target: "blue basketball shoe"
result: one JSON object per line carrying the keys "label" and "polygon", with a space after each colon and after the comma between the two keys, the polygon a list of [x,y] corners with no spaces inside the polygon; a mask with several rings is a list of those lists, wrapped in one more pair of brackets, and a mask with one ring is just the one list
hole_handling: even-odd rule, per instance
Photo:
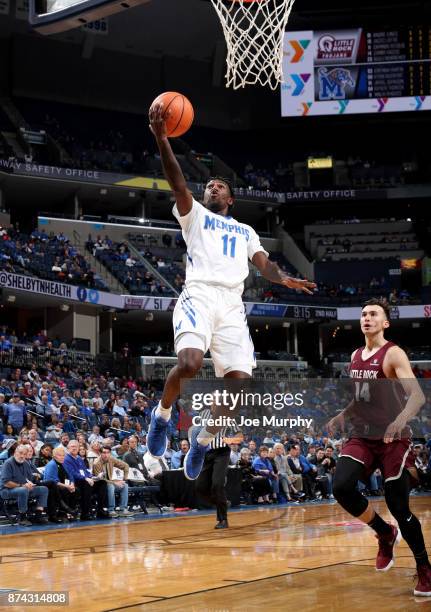
{"label": "blue basketball shoe", "polygon": [[190,442],[190,448],[184,459],[184,474],[187,479],[192,480],[197,479],[202,469],[206,453],[210,447],[209,445],[201,445],[197,440],[198,435],[202,431],[202,427],[194,427],[191,433]]}
{"label": "blue basketball shoe", "polygon": [[167,432],[169,423],[170,422],[155,414],[158,406],[157,406],[152,410],[150,424],[147,436],[147,449],[152,456],[156,458],[161,458],[166,451],[167,445]]}

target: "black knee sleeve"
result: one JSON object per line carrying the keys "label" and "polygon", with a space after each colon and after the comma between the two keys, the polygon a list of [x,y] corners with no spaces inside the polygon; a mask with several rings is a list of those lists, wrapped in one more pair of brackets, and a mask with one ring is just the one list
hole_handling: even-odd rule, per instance
{"label": "black knee sleeve", "polygon": [[398,479],[385,483],[385,494],[386,502],[391,513],[397,521],[402,535],[412,551],[415,557],[417,563],[427,563],[428,559],[423,536],[421,525],[419,521],[415,515],[411,513],[409,506],[410,474],[405,469],[402,474]]}
{"label": "black knee sleeve", "polygon": [[410,527],[410,523],[417,521],[416,517],[411,513],[409,505],[410,481],[410,477],[408,471],[404,470],[400,477],[395,480],[391,480],[385,483],[385,495],[386,503],[392,516],[396,519],[400,527],[402,534],[403,526]]}
{"label": "black knee sleeve", "polygon": [[385,497],[388,508],[393,516],[401,526],[411,515],[409,503],[410,478],[408,473],[405,469],[402,474],[398,479],[385,482]]}
{"label": "black knee sleeve", "polygon": [[368,501],[356,488],[358,480],[363,476],[363,465],[347,457],[341,457],[338,461],[333,483],[333,493],[335,498],[342,507],[353,516],[357,517],[364,513],[368,506]]}

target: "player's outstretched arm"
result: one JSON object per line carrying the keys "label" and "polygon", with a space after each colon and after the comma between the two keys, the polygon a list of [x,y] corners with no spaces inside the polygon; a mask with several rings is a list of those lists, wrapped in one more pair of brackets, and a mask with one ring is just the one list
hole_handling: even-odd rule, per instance
{"label": "player's outstretched arm", "polygon": [[280,269],[276,262],[273,262],[269,260],[265,253],[259,251],[252,257],[252,262],[258,269],[264,278],[272,282],[286,286],[293,289],[298,289],[304,292],[304,293],[313,294],[312,290],[316,288],[316,283],[303,279],[299,279],[290,277]]}
{"label": "player's outstretched arm", "polygon": [[175,196],[177,206],[180,216],[184,216],[190,212],[193,200],[192,195],[188,188],[180,166],[173,152],[167,136],[165,121],[163,118],[163,104],[155,104],[150,108],[149,113],[150,128],[156,140],[159,150],[164,174]]}

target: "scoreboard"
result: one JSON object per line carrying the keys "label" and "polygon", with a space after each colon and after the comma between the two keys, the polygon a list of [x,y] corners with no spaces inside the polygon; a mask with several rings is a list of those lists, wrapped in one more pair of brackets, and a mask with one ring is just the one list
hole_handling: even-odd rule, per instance
{"label": "scoreboard", "polygon": [[305,116],[431,110],[431,26],[404,26],[397,29],[375,31],[359,29],[292,32],[285,32],[283,48],[283,70],[284,78],[281,88],[281,98],[282,116]]}

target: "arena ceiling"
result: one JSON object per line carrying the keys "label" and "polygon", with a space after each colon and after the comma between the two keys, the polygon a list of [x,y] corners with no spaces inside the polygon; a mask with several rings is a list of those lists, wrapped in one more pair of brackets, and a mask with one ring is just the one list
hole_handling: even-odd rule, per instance
{"label": "arena ceiling", "polygon": [[[210,0],[153,0],[145,5],[109,18],[109,36],[93,36],[95,46],[151,56],[172,56],[211,61],[218,45],[225,45],[221,26]],[[427,4],[430,12],[431,2],[396,0],[296,0],[290,22],[291,29],[316,29],[320,27],[343,27],[350,24],[361,25],[371,19],[380,22],[380,27],[387,22],[388,13],[394,18],[393,25],[406,24],[406,14],[411,19],[413,15],[423,15]],[[71,33],[74,37],[80,33]]]}
{"label": "arena ceiling", "polygon": [[[217,16],[209,0],[153,0],[149,3],[109,18],[109,35],[92,35],[80,30],[74,30],[52,37],[57,39],[83,45],[83,51],[89,58],[95,49],[106,49],[151,57],[171,56],[209,61],[213,60],[216,50],[223,50],[223,33]],[[296,0],[290,22],[291,29],[317,29],[321,27],[344,27],[350,25],[357,26],[373,24],[379,27],[404,24],[414,21],[426,20],[431,14],[431,0],[334,0]],[[11,32],[32,32],[31,26],[23,21],[13,20],[12,28],[7,28]],[[0,35],[5,35],[6,19],[0,19]],[[387,21],[390,14],[391,21]]]}

